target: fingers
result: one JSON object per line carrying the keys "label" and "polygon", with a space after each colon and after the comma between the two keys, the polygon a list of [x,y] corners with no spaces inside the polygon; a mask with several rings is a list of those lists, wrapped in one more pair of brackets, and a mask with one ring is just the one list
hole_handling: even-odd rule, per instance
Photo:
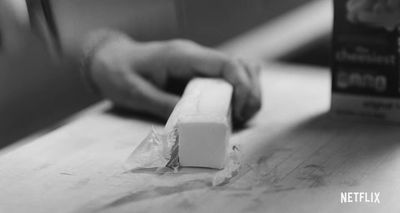
{"label": "fingers", "polygon": [[[155,115],[161,118],[167,119],[174,108],[179,99],[176,95],[164,91],[164,87],[166,79],[175,78],[187,81],[197,76],[222,78],[233,85],[234,89],[232,104],[232,114],[234,125],[241,125],[254,116],[261,106],[261,93],[259,79],[259,72],[260,68],[242,60],[233,59],[217,51],[202,47],[192,42],[183,42],[179,41],[163,45],[154,46],[159,51],[149,50],[150,54],[142,54],[141,57],[134,57],[134,66],[122,66],[128,68],[120,72],[106,72],[109,76],[103,78],[103,82],[99,85],[104,89],[103,94],[117,104],[130,109]],[[116,67],[121,69],[121,63]],[[164,48],[159,49],[160,46]]]}
{"label": "fingers", "polygon": [[238,126],[242,125],[255,115],[261,107],[261,92],[259,80],[259,67],[251,65],[251,64],[242,60],[236,60],[235,63],[229,62],[227,66],[224,66],[223,71],[223,77],[234,86],[233,107],[233,120],[235,125]]}
{"label": "fingers", "polygon": [[160,51],[158,63],[162,63],[161,66],[166,68],[169,76],[173,76],[173,77],[187,80],[187,81],[196,76],[220,77],[221,69],[227,59],[227,57],[221,53],[211,49],[203,47],[193,42],[188,41],[184,40],[174,40],[163,46],[165,47]]}
{"label": "fingers", "polygon": [[169,116],[173,110],[179,99],[179,97],[173,94],[164,91],[156,87],[152,84],[144,79],[140,76],[136,75],[128,75],[129,88],[129,92],[130,96],[125,100],[123,100],[126,105],[132,109],[135,110],[148,113],[167,120]]}
{"label": "fingers", "polygon": [[167,119],[174,108],[179,99],[179,97],[161,90],[145,79],[130,70],[130,68],[124,68],[121,66],[114,70],[107,70],[95,72],[94,79],[95,82],[104,96],[109,99],[115,104],[121,107],[137,112],[150,114],[165,120]]}
{"label": "fingers", "polygon": [[233,85],[234,89],[233,100],[233,107],[232,111],[233,115],[233,123],[245,123],[244,113],[247,97],[251,95],[252,87],[249,76],[248,76],[246,71],[244,67],[237,61],[233,62],[228,60],[222,68],[222,76],[226,80]]}
{"label": "fingers", "polygon": [[233,108],[232,112],[234,123],[241,125],[250,119],[261,108],[261,93],[259,81],[259,72],[260,68],[242,60],[231,58],[220,52],[207,48],[203,47],[192,42],[182,41],[174,41],[168,46],[169,50],[160,57],[164,57],[168,55],[167,60],[164,60],[165,66],[169,70],[167,75],[188,80],[196,76],[211,77],[217,77],[222,78],[233,85],[234,89],[233,102],[232,100]]}
{"label": "fingers", "polygon": [[[138,63],[142,60],[146,61],[154,59],[146,56],[153,51],[143,52],[139,54],[132,54],[133,46],[130,46],[130,43],[119,43],[115,42],[102,49],[94,56],[92,64],[92,75],[93,81],[98,87],[102,95],[109,99],[117,105],[137,112],[150,114],[160,118],[167,119],[177,103],[179,98],[175,95],[162,91],[158,83],[163,76],[158,70],[154,70],[158,74],[156,79],[150,78],[137,70],[132,65],[132,63]],[[136,45],[134,50],[143,50]]]}
{"label": "fingers", "polygon": [[262,104],[262,96],[260,83],[259,78],[260,78],[260,74],[261,66],[251,64],[245,61],[241,60],[239,60],[244,67],[249,77],[252,84],[250,95],[248,96],[243,109],[242,116],[242,120],[246,121],[253,117],[261,108]]}

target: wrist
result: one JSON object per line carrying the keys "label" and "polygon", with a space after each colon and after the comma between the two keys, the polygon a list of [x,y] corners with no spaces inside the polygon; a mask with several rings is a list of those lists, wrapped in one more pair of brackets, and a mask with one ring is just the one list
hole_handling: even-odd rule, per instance
{"label": "wrist", "polygon": [[[81,74],[84,81],[90,90],[95,93],[101,93],[93,78],[93,73],[96,66],[96,62],[100,61],[107,60],[107,57],[112,57],[113,54],[117,54],[121,49],[113,49],[113,46],[116,44],[122,43],[129,46],[134,42],[126,35],[122,33],[116,31],[108,30],[100,30],[91,33],[86,36],[83,42],[80,56],[81,60]],[[107,54],[103,54],[104,51]]]}

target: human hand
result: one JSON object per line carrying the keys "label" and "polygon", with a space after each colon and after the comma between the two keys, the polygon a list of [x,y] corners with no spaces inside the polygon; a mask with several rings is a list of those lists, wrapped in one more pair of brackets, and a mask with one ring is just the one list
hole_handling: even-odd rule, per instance
{"label": "human hand", "polygon": [[253,116],[261,108],[261,93],[259,81],[259,74],[260,68],[242,60],[232,58],[220,52],[206,48],[186,40],[177,40],[161,42],[138,43],[123,36],[109,41],[93,54],[90,72],[93,81],[103,95],[117,105],[134,111],[143,112],[167,119],[179,99],[178,95],[168,92],[168,88],[171,84],[172,80],[176,80],[186,83],[192,78],[196,76],[223,78],[234,86],[232,117],[235,125],[242,125]]}

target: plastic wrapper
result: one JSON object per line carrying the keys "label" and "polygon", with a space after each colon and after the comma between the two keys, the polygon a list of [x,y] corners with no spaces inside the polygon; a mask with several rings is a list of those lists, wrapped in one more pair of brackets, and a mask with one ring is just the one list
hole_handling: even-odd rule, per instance
{"label": "plastic wrapper", "polygon": [[[125,167],[128,171],[132,172],[151,171],[157,174],[161,174],[168,172],[176,173],[180,170],[178,151],[179,148],[178,143],[179,140],[176,129],[170,132],[158,131],[153,127],[149,133],[126,160]],[[241,167],[241,158],[240,148],[237,146],[232,146],[229,150],[224,169],[221,170],[215,173],[212,182],[212,186],[220,186],[225,185],[230,182],[231,179],[238,175]]]}
{"label": "plastic wrapper", "polygon": [[175,130],[170,132],[158,131],[153,127],[149,133],[140,144],[139,144],[126,161],[125,166],[126,169],[133,172],[137,171],[153,169],[158,172],[162,170],[166,167],[177,170],[179,167],[179,161],[177,153],[177,135]]}

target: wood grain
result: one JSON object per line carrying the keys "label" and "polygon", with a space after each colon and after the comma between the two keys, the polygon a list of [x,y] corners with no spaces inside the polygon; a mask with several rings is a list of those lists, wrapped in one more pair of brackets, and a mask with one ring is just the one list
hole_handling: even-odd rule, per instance
{"label": "wood grain", "polygon": [[[399,175],[400,161],[400,126],[334,119],[329,116],[330,77],[327,69],[270,64],[265,67],[261,78],[264,98],[263,109],[251,122],[248,127],[234,134],[230,143],[239,145],[244,157],[241,171],[237,179],[226,186],[213,188],[210,181],[216,171],[204,170],[194,172],[182,171],[178,174],[156,175],[152,173],[131,173],[124,171],[122,164],[134,148],[146,135],[152,126],[161,127],[160,123],[138,117],[122,117],[112,113],[108,104],[104,103],[89,110],[65,125],[16,149],[0,155],[0,209],[6,212],[183,212],[191,211],[196,212],[327,212],[395,212],[400,210],[400,206],[395,198],[400,187]],[[381,191],[381,204],[340,204],[340,191]]]}

